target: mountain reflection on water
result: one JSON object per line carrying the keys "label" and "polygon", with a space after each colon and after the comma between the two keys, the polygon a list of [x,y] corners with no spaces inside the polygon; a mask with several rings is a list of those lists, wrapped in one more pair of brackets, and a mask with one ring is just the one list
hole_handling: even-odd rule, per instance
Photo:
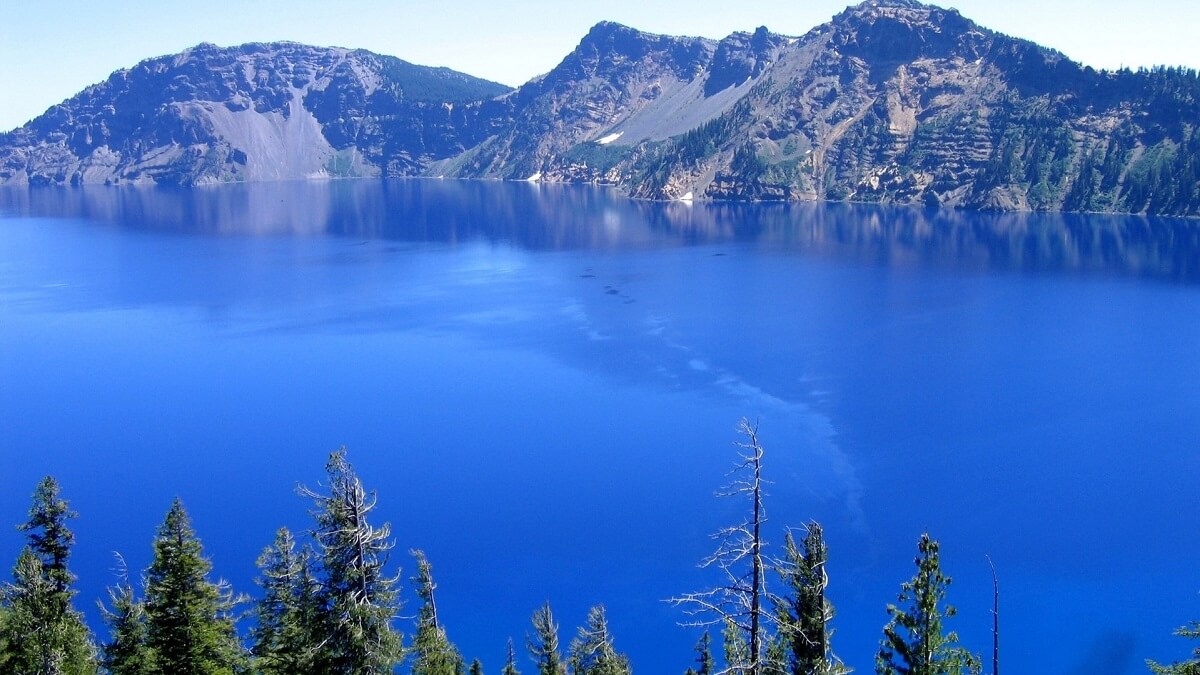
{"label": "mountain reflection on water", "polygon": [[532,250],[606,249],[737,242],[896,267],[927,266],[969,271],[1001,271],[1130,276],[1189,282],[1200,280],[1200,223],[1191,220],[1107,215],[1036,213],[987,213],[860,204],[702,203],[667,203],[630,200],[604,188],[518,183],[404,179],[241,184],[189,189],[154,187],[10,188],[0,189],[0,213],[32,217],[81,218],[145,230],[212,235],[319,235],[452,244],[480,240],[506,243]]}

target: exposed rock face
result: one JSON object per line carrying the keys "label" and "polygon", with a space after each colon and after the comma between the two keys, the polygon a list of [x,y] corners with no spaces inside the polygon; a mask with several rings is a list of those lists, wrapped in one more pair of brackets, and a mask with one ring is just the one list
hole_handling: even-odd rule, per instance
{"label": "exposed rock face", "polygon": [[428,69],[368,53],[284,45],[252,45],[224,51],[208,45],[122,71],[0,140],[0,181],[85,182],[144,181],[183,183],[336,175],[419,174],[615,184],[634,197],[752,200],[857,200],[1009,210],[1067,210],[1200,215],[1200,78],[1190,69],[1099,72],[1072,62],[1057,52],[982,28],[956,12],[905,0],[870,0],[847,10],[801,37],[775,35],[763,28],[718,40],[650,35],[610,22],[598,24],[555,69],[513,91],[449,71]]}
{"label": "exposed rock face", "polygon": [[652,36],[607,24],[599,25],[557,69],[513,94],[513,125],[465,162],[446,163],[458,175],[614,183],[634,196],[662,200],[684,197],[744,200],[848,200],[945,205],[998,210],[1069,210],[1200,215],[1200,81],[1194,71],[1096,72],[1047,49],[982,28],[955,12],[907,0],[877,0],[852,7],[798,39],[775,35],[764,30],[732,35],[719,43]]}
{"label": "exposed rock face", "polygon": [[508,91],[506,87],[444,69],[427,68],[360,50],[314,48],[289,42],[224,48],[203,44],[177,55],[147,60],[128,70],[119,71],[19,129],[0,137],[0,180],[8,182],[85,183],[155,182],[186,185],[241,180],[276,180],[328,175],[347,176],[414,173],[432,158],[458,153],[479,141],[469,131],[483,127],[469,103]]}

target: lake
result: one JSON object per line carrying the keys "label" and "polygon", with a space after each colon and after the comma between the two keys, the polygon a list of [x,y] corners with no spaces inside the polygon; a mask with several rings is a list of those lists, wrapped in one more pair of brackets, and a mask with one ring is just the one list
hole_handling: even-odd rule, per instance
{"label": "lake", "polygon": [[[948,623],[972,650],[990,658],[992,579],[986,556],[995,561],[1001,587],[1002,661],[1009,672],[1116,674],[1145,672],[1144,659],[1182,660],[1192,647],[1170,631],[1200,616],[1200,522],[1196,518],[1200,397],[1200,222],[1078,215],[990,214],[838,204],[754,205],[635,202],[599,188],[487,182],[365,180],[202,187],[0,189],[0,522],[22,523],[37,479],[53,473],[76,510],[78,605],[99,629],[96,601],[116,578],[115,550],[137,571],[150,563],[150,542],[174,495],[183,498],[218,575],[253,593],[254,560],[278,527],[307,528],[309,504],[295,494],[296,483],[317,485],[328,453],[342,445],[395,529],[394,564],[413,574],[409,549],[422,548],[433,563],[441,619],[464,654],[498,673],[509,637],[522,648],[532,611],[549,599],[568,642],[591,604],[605,603],[617,644],[641,674],[683,673],[698,635],[665,599],[712,583],[695,564],[713,548],[708,534],[742,517],[743,505],[715,497],[736,459],[737,420],[758,420],[769,486],[767,535],[779,552],[785,529],[819,519],[829,541],[835,653],[860,672],[870,672],[889,604],[912,573],[917,539],[926,529],[939,540],[958,615]],[[23,536],[0,533],[0,566],[12,566]]]}

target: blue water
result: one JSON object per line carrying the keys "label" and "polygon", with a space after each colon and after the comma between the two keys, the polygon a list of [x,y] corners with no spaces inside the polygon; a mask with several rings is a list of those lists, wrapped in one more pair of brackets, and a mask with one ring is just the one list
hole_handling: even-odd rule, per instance
{"label": "blue water", "polygon": [[[974,651],[990,656],[991,555],[1001,580],[1002,661],[1009,672],[1116,674],[1144,672],[1143,659],[1183,659],[1190,646],[1169,632],[1200,614],[1200,522],[1195,518],[1200,424],[1200,223],[1127,217],[980,214],[838,205],[695,205],[630,202],[601,189],[449,181],[341,181],[174,190],[125,188],[0,189],[0,522],[21,523],[36,480],[54,473],[76,510],[78,605],[99,625],[95,602],[115,579],[115,550],[137,571],[149,563],[151,538],[174,496],[182,497],[219,575],[253,593],[254,559],[278,526],[308,527],[307,504],[293,493],[297,482],[317,484],[328,452],[343,445],[396,531],[394,562],[411,574],[410,548],[423,548],[435,566],[441,618],[463,653],[498,671],[509,636],[521,647],[533,609],[550,600],[567,641],[591,604],[605,602],[617,643],[640,673],[678,673],[690,665],[696,634],[664,600],[712,582],[695,564],[710,551],[709,533],[739,518],[742,506],[714,497],[734,460],[737,419],[756,418],[767,453],[769,536],[778,544],[785,527],[820,519],[830,541],[836,653],[860,672],[870,672],[888,604],[912,573],[917,538],[926,528],[940,541],[959,616],[948,623]],[[0,533],[0,566],[16,559],[22,535]]]}

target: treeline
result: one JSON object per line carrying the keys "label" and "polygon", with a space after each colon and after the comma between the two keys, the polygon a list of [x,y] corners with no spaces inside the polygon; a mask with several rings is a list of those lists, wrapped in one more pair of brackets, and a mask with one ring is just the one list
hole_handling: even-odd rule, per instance
{"label": "treeline", "polygon": [[[0,596],[0,673],[7,675],[376,675],[401,672],[413,675],[482,675],[481,661],[467,660],[451,641],[438,613],[431,565],[421,550],[412,550],[417,574],[410,580],[419,605],[408,639],[398,629],[401,578],[387,570],[393,543],[389,525],[371,525],[376,496],[364,487],[341,449],[330,455],[323,487],[299,491],[314,503],[312,530],[298,537],[282,528],[259,558],[258,594],[254,600],[234,593],[225,582],[212,580],[212,569],[181,502],[175,499],[154,538],[152,560],[136,588],[126,569],[102,606],[108,636],[97,641],[74,604],[74,577],[68,565],[74,538],[67,522],[75,517],[53,477],[44,478],[35,489],[27,521],[18,526],[28,539]],[[722,494],[745,501],[745,520],[717,532],[718,548],[702,565],[718,571],[716,586],[670,599],[684,610],[687,625],[705,628],[685,675],[831,675],[849,672],[831,646],[833,608],[826,597],[828,552],[819,523],[807,524],[799,540],[787,531],[782,560],[764,555],[763,454],[755,426],[743,420],[741,454],[734,481]],[[959,645],[955,634],[943,625],[956,611],[945,599],[952,580],[941,571],[938,543],[925,533],[919,537],[915,576],[903,584],[896,603],[887,605],[888,620],[874,663],[879,675],[946,675],[982,672],[982,660]],[[630,660],[616,649],[603,606],[594,606],[564,650],[549,602],[534,612],[525,647],[537,675],[632,675]],[[1166,666],[1148,662],[1150,670],[1161,675],[1200,675],[1200,651],[1191,660]],[[501,675],[520,675],[518,650],[510,639]],[[1179,630],[1180,635],[1200,639],[1200,622]],[[719,655],[710,631],[720,635]]]}

